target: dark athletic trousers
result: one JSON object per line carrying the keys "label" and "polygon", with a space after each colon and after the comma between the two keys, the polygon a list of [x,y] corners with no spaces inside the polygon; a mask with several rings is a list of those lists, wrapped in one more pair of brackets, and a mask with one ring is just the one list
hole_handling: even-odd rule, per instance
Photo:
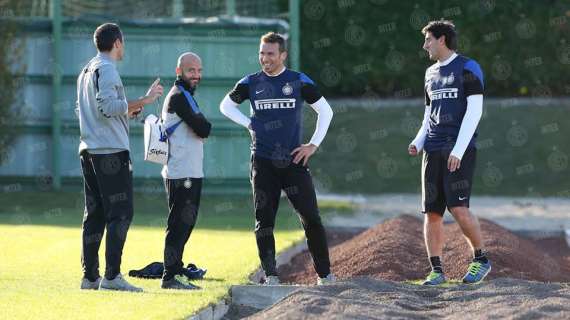
{"label": "dark athletic trousers", "polygon": [[182,256],[183,258],[184,248],[196,223],[200,203],[202,184],[202,178],[190,178],[188,184],[187,179],[165,179],[165,187],[168,198],[169,213],[166,232],[164,255],[164,264],[165,268],[163,276],[163,280],[171,280],[176,274],[181,274],[183,266]]}
{"label": "dark athletic trousers", "polygon": [[106,250],[105,254],[106,262],[105,277],[110,280],[114,279],[120,271],[122,253],[128,230],[133,217],[133,204],[132,175],[129,152],[125,151],[108,154],[93,154],[83,151],[80,156],[81,163],[84,180],[85,206],[82,229],[82,264],[84,276],[92,282],[99,277],[99,261],[98,252],[106,227]]}
{"label": "dark athletic trousers", "polygon": [[289,161],[276,161],[259,157],[252,157],[251,170],[250,176],[253,189],[254,206],[256,223],[255,232],[259,256],[263,270],[267,276],[277,276],[275,256],[275,241],[273,231],[281,193],[284,190],[290,202],[299,216],[306,235],[308,247],[313,260],[313,265],[319,277],[326,277],[330,272],[330,261],[325,231],[319,215],[315,191],[309,169],[301,164],[295,164]]}

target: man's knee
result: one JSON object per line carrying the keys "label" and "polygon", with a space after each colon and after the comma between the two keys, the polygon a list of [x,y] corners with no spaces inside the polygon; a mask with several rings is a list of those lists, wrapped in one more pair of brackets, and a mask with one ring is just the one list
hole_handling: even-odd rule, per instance
{"label": "man's knee", "polygon": [[265,207],[261,208],[258,207],[254,209],[255,221],[255,230],[257,230],[270,227],[273,228],[275,224],[276,214],[276,208],[269,207]]}
{"label": "man's knee", "polygon": [[263,227],[259,226],[261,225],[256,224],[256,227],[254,232],[257,241],[260,241],[266,238],[270,238],[273,237],[274,231],[274,230],[273,226]]}
{"label": "man's knee", "polygon": [[435,224],[442,223],[443,221],[443,215],[439,213],[435,212],[427,212],[425,215],[425,222],[429,224]]}
{"label": "man's knee", "polygon": [[301,221],[305,229],[315,228],[319,228],[323,226],[321,218],[319,214],[318,210],[313,212],[302,214],[304,215],[300,215]]}
{"label": "man's knee", "polygon": [[470,212],[468,207],[457,206],[459,207],[455,207],[449,208],[449,209],[456,221],[468,221],[472,219],[472,216]]}

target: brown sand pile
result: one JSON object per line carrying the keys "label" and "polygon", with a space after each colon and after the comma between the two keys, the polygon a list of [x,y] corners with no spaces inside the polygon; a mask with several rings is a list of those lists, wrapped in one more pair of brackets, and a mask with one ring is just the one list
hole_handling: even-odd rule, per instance
{"label": "brown sand pile", "polygon": [[[330,254],[333,271],[338,279],[347,279],[359,276],[368,276],[378,279],[399,281],[421,279],[429,272],[429,262],[427,258],[422,233],[423,227],[421,219],[411,216],[403,216],[387,221],[367,230],[340,244],[331,244]],[[488,220],[480,219],[482,233],[493,267],[488,279],[504,277],[551,282],[570,282],[570,249],[562,239],[547,239],[538,241],[523,238]],[[446,244],[444,248],[443,263],[447,277],[451,279],[461,279],[471,259],[471,251],[457,223],[445,224]],[[295,257],[290,264],[279,269],[281,280],[288,283],[315,284],[316,276],[308,253],[304,252]]]}
{"label": "brown sand pile", "polygon": [[304,288],[294,292],[276,304],[247,319],[367,319],[435,319],[439,320],[490,319],[570,319],[570,284],[546,283],[504,278],[486,281],[477,285],[458,285],[447,288],[412,285],[399,282],[386,281],[362,277],[352,279],[327,286],[313,286]]}

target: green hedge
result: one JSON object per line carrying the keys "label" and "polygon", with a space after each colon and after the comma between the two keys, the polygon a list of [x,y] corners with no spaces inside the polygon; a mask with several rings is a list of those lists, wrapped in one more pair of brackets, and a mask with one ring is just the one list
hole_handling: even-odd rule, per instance
{"label": "green hedge", "polygon": [[302,69],[318,83],[326,96],[375,97],[422,97],[424,71],[431,63],[422,49],[423,36],[419,31],[428,21],[443,18],[454,20],[459,34],[459,52],[478,61],[484,70],[487,96],[553,96],[570,95],[570,2],[549,0],[523,0],[425,1],[379,0],[308,0],[301,3],[301,51]]}
{"label": "green hedge", "polygon": [[[482,195],[543,196],[570,197],[570,145],[568,141],[570,130],[566,118],[570,110],[570,106],[566,103],[555,106],[539,106],[535,105],[519,106],[502,103],[486,102],[479,128],[477,162],[473,185],[473,194]],[[422,105],[394,108],[351,108],[335,104],[335,114],[325,140],[310,163],[316,184],[322,192],[375,194],[384,193],[420,193],[420,179],[421,157],[410,157],[406,149],[420,127],[423,111]],[[312,134],[316,119],[314,111],[309,109],[305,113],[305,142]]]}
{"label": "green hedge", "polygon": [[[22,72],[25,67],[21,61],[24,45],[23,41],[18,36],[18,28],[16,23],[3,19],[0,25],[0,66],[0,164],[5,161],[8,156],[10,144],[14,134],[11,126],[15,125],[20,119],[18,108],[13,108],[22,98],[20,92],[22,83],[14,75]],[[22,8],[22,4],[15,0],[6,0],[0,7],[0,16],[10,17],[18,14]]]}

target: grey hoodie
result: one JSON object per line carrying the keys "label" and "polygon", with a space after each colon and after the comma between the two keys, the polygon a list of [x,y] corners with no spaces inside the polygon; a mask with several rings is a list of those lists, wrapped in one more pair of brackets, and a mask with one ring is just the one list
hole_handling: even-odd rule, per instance
{"label": "grey hoodie", "polygon": [[82,70],[77,80],[77,103],[80,131],[79,153],[86,149],[91,153],[110,153],[129,149],[128,105],[125,95],[123,86],[114,61],[105,53],[98,53]]}

